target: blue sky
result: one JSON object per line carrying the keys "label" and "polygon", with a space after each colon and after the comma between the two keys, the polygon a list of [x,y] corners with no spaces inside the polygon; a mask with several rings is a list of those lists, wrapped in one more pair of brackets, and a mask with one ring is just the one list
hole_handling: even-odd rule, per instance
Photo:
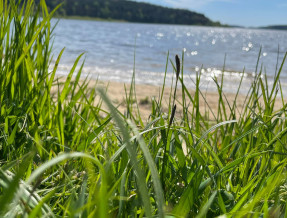
{"label": "blue sky", "polygon": [[246,26],[262,26],[279,24],[283,24],[287,25],[287,0],[137,0],[135,1],[147,2],[155,4],[160,5],[176,8],[185,8],[194,11],[202,13],[214,21],[219,21],[224,24],[230,24]]}

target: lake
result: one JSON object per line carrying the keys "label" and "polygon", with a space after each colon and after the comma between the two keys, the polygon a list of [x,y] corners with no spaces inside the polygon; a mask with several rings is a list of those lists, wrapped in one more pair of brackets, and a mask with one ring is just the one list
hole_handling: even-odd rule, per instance
{"label": "lake", "polygon": [[[259,56],[259,67],[266,73],[270,84],[287,50],[287,31],[264,30],[258,29],[226,28],[171,25],[163,25],[108,22],[65,19],[61,19],[54,31],[54,47],[53,52],[56,56],[64,46],[66,49],[60,63],[58,73],[66,75],[77,57],[84,52],[85,66],[83,70],[83,75],[89,75],[95,78],[124,82],[130,82],[133,70],[135,66],[136,83],[162,85],[168,51],[170,59],[174,60],[175,54],[184,54],[184,80],[188,86],[192,87],[196,72],[202,72],[202,88],[214,89],[212,78],[221,77],[224,65],[225,91],[235,92],[237,87],[235,84],[239,82],[244,68],[244,86],[243,90],[247,90],[255,73],[257,60]],[[173,70],[169,62],[167,73],[167,83],[171,85]],[[284,87],[287,83],[286,67],[284,67],[281,80]],[[260,58],[259,55],[260,48],[262,48]]]}

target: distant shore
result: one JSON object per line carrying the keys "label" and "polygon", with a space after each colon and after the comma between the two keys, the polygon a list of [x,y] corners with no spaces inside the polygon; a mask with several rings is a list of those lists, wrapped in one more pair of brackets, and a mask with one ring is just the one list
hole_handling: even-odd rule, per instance
{"label": "distant shore", "polygon": [[167,25],[186,26],[195,26],[210,27],[229,28],[246,28],[244,27],[239,26],[221,25],[216,26],[210,25],[211,26],[201,25],[196,25],[178,24],[161,23],[145,22],[133,22],[125,20],[113,19],[110,18],[108,19],[96,17],[82,16],[58,16],[60,15],[56,16],[53,18],[60,19],[74,20],[93,21],[111,22],[122,23],[141,24],[160,25]]}
{"label": "distant shore", "polygon": [[[177,25],[181,26],[181,25],[185,26],[187,24],[169,24],[157,23],[153,23],[145,22],[147,23],[139,22],[132,22],[124,20],[112,19],[108,19],[96,17],[82,16],[56,16],[54,17],[58,19],[77,20],[96,21],[110,22],[127,23],[149,24],[153,24],[170,25]],[[218,26],[208,26],[210,27],[229,28],[234,28],[253,29],[258,29],[275,30],[279,30],[286,31],[287,29],[287,25],[277,25],[265,26],[253,27],[249,27],[234,25],[226,25],[222,24]],[[189,25],[192,26],[204,26],[202,25]]]}
{"label": "distant shore", "polygon": [[128,21],[123,20],[111,19],[107,19],[95,17],[81,16],[55,16],[56,19],[63,19],[74,20],[78,20],[95,21],[100,21],[109,22],[113,22],[128,23]]}

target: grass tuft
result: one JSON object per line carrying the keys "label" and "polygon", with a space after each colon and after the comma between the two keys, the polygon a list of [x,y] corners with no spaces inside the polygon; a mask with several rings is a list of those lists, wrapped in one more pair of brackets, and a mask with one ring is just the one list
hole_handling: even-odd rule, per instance
{"label": "grass tuft", "polygon": [[[158,98],[147,99],[151,108],[149,119],[145,122],[136,104],[137,110],[132,110],[137,100],[135,89],[135,69],[129,92],[126,90],[126,113],[119,112],[109,99],[105,90],[89,86],[89,80],[81,77],[84,62],[77,71],[82,55],[78,57],[64,79],[57,77],[57,68],[64,50],[60,52],[51,71],[51,42],[53,30],[50,21],[55,11],[49,12],[44,0],[37,5],[31,0],[23,2],[10,0],[0,0],[0,184],[0,217],[201,217],[284,217],[287,213],[286,203],[287,195],[286,171],[287,161],[287,140],[286,105],[280,80],[287,53],[285,55],[271,85],[257,64],[256,70],[257,74],[243,103],[239,103],[240,91],[242,87],[243,76],[233,101],[224,90],[224,76],[213,81],[217,88],[216,97],[218,101],[217,109],[211,107],[205,94],[200,88],[202,74],[198,73],[194,82],[196,89],[192,92],[186,88],[184,77],[184,57],[175,56],[175,65],[168,55],[163,85]],[[169,64],[175,72],[175,81],[171,88],[167,113],[163,111],[165,82]],[[181,85],[181,96],[177,96],[178,86]],[[201,104],[205,104],[205,110],[200,109]]]}

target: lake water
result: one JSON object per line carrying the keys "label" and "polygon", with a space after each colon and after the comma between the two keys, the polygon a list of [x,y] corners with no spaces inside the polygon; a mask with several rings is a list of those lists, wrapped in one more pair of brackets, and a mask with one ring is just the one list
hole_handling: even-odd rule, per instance
{"label": "lake water", "polygon": [[[60,63],[58,74],[67,74],[75,60],[81,53],[85,52],[85,65],[83,73],[102,80],[108,80],[130,82],[134,66],[136,73],[136,83],[162,85],[168,51],[170,59],[174,60],[175,53],[181,55],[184,51],[184,69],[185,81],[188,86],[192,87],[196,72],[202,72],[202,88],[214,89],[212,77],[221,77],[225,59],[225,90],[234,93],[244,68],[245,70],[244,86],[246,91],[255,73],[256,65],[260,49],[262,47],[259,66],[268,75],[268,79],[271,83],[277,68],[277,58],[280,65],[287,48],[287,31],[232,28],[203,27],[193,26],[164,25],[108,22],[61,19],[54,32],[54,48],[53,52],[56,56],[63,47],[67,47]],[[171,84],[173,70],[169,62],[167,73],[167,83]],[[286,67],[284,67],[281,79],[284,87],[287,83],[287,76]]]}

